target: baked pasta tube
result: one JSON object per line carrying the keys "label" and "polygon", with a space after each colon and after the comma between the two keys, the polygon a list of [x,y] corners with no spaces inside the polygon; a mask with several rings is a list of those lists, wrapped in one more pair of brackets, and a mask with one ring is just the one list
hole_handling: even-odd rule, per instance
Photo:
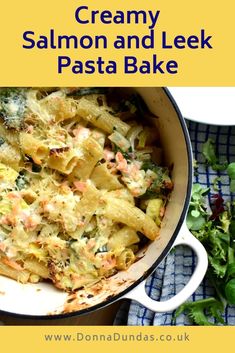
{"label": "baked pasta tube", "polygon": [[143,244],[155,240],[159,235],[165,208],[173,186],[168,167],[160,165],[163,154],[158,131],[145,117],[151,115],[141,98],[134,93],[120,89],[88,88],[44,88],[0,88],[0,274],[22,283],[36,283],[40,281],[51,281],[57,288],[67,291],[73,291],[93,284],[120,271],[126,271],[136,261],[138,252]]}

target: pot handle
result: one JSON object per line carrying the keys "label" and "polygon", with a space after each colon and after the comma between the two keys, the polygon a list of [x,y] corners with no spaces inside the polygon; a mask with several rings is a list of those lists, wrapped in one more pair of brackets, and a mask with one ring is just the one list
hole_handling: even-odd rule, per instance
{"label": "pot handle", "polygon": [[200,284],[203,279],[207,269],[208,265],[208,259],[206,251],[202,244],[196,239],[188,229],[185,222],[184,223],[172,247],[179,245],[186,245],[192,248],[197,256],[197,264],[193,274],[189,281],[182,290],[173,297],[168,300],[160,302],[152,299],[146,294],[145,288],[146,280],[142,281],[139,285],[129,292],[121,298],[132,299],[138,302],[152,311],[157,312],[163,312],[172,311],[178,307],[182,304],[195,292],[197,288]]}

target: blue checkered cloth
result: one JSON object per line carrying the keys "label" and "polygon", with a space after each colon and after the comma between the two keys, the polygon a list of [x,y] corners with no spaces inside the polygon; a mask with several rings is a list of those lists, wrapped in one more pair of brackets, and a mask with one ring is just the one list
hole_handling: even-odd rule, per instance
{"label": "blue checkered cloth", "polygon": [[[204,159],[202,155],[202,144],[210,138],[215,141],[217,155],[222,159],[226,160],[230,163],[235,161],[235,126],[214,126],[196,123],[187,121],[189,131],[195,160],[198,162],[197,174],[194,178],[194,182],[199,183],[205,187],[211,187],[212,193],[219,193],[213,191],[213,184],[216,177],[220,177],[218,184],[221,193],[225,201],[233,201],[235,195],[230,194],[229,185],[229,179],[226,172],[215,172],[210,167],[206,167]],[[180,291],[190,278],[193,272],[196,259],[192,250],[186,247],[179,246],[166,257],[160,264],[156,270],[149,278],[146,285],[146,291],[151,298],[160,301],[164,301],[170,298]],[[173,316],[174,312],[160,313],[155,313],[151,311],[134,301],[124,301],[115,318],[114,325],[137,325],[146,326],[151,325],[155,326],[160,325],[164,325],[168,326],[175,325],[192,325],[192,323],[183,313],[178,317],[174,323]],[[206,276],[205,279],[194,294],[188,300],[193,301],[207,298],[214,295],[214,290]],[[229,325],[235,325],[235,306],[228,306],[225,312],[224,317],[225,323]]]}

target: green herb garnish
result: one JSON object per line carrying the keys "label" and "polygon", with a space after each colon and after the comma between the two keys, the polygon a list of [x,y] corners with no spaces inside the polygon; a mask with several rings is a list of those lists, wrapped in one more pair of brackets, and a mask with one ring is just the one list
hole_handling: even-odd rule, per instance
{"label": "green herb garnish", "polygon": [[156,177],[155,178],[152,183],[143,196],[143,198],[147,197],[148,198],[154,198],[160,196],[158,195],[163,195],[168,193],[172,190],[173,186],[173,184],[170,178],[169,173],[169,169],[162,167],[161,167],[157,165],[151,161],[145,161],[142,166],[141,169],[142,169],[147,172],[147,170],[150,170],[154,172]]}

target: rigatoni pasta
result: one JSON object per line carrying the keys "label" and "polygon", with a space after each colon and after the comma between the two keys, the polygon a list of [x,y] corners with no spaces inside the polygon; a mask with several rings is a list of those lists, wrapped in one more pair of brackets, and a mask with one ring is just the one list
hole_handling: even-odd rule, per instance
{"label": "rigatoni pasta", "polygon": [[154,221],[150,217],[137,207],[134,206],[127,201],[119,199],[115,199],[109,197],[105,199],[106,206],[105,207],[104,214],[107,218],[111,219],[115,222],[120,222],[127,225],[132,228],[142,233],[148,238],[152,240],[159,236],[159,228]]}
{"label": "rigatoni pasta", "polygon": [[21,150],[25,155],[29,156],[33,159],[34,163],[40,165],[45,158],[46,158],[49,153],[49,149],[48,148],[42,141],[36,138],[29,133],[21,132],[19,135],[19,142]]}
{"label": "rigatoni pasta", "polygon": [[95,126],[108,133],[112,133],[115,129],[116,130],[124,136],[125,136],[130,128],[130,126],[126,123],[122,121],[117,117],[111,114],[106,110],[101,107],[101,108],[94,103],[89,100],[85,98],[81,98],[78,103],[77,110],[78,115],[82,116],[81,117]]}
{"label": "rigatoni pasta", "polygon": [[75,150],[68,147],[56,148],[50,150],[50,155],[47,161],[47,164],[51,169],[56,170],[67,175],[71,174],[72,173],[78,162],[78,157]]}
{"label": "rigatoni pasta", "polygon": [[4,258],[2,258],[0,262],[0,275],[3,275],[11,278],[17,281],[22,283],[26,283],[29,282],[30,276],[30,272],[26,270],[20,270],[15,269],[8,265],[4,263]]}
{"label": "rigatoni pasta", "polygon": [[92,172],[97,163],[102,159],[103,155],[103,150],[99,143],[93,138],[89,137],[85,140],[84,140],[81,147],[83,152],[81,157],[79,159],[75,169],[74,170],[73,174],[74,176],[79,178],[82,180],[87,180]]}
{"label": "rigatoni pasta", "polygon": [[118,189],[123,188],[123,186],[118,179],[118,176],[111,173],[111,172],[107,165],[107,162],[99,164],[95,167],[92,174],[90,178],[91,180],[95,185],[98,189],[110,190],[114,190]]}
{"label": "rigatoni pasta", "polygon": [[69,292],[90,285],[121,270],[127,270],[136,259],[138,251],[145,240],[153,241],[159,236],[164,210],[173,186],[168,168],[159,165],[161,150],[158,131],[148,121],[150,113],[139,96],[133,93],[126,93],[119,89],[67,88],[42,89],[24,88],[0,88],[0,274],[11,278],[22,283],[50,280],[58,288]]}

